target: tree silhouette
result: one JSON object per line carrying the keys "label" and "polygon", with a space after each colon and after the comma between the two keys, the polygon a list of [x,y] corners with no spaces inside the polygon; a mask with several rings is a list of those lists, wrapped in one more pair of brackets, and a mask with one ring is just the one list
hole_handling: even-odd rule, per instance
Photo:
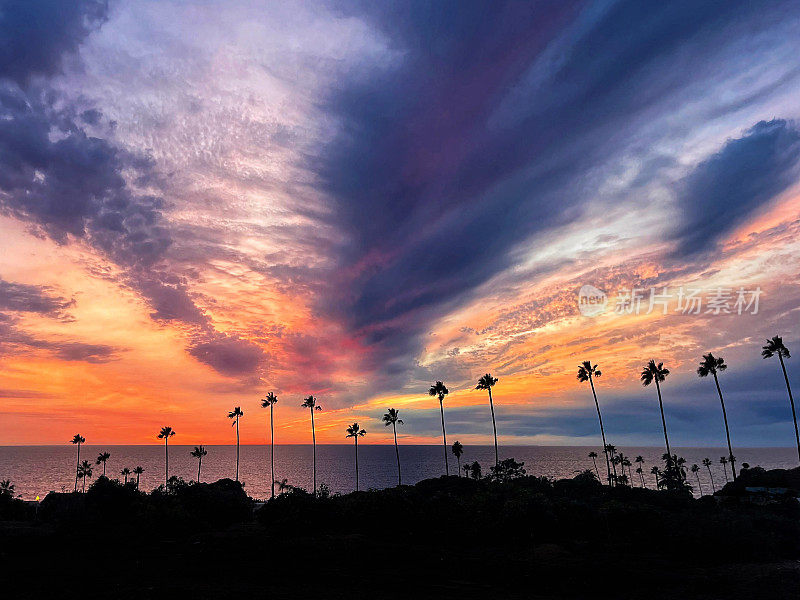
{"label": "tree silhouette", "polygon": [[735,459],[732,450],[728,423],[724,400],[718,378],[718,373],[728,369],[722,357],[716,357],[711,353],[703,355],[703,360],[699,365],[697,369],[697,373],[699,377],[706,377],[710,374],[713,375],[714,380],[721,404],[725,428],[732,474],[734,481],[736,480],[735,463]]}
{"label": "tree silhouette", "polygon": [[129,475],[131,474],[131,472],[130,468],[126,467],[120,471],[120,473],[124,478],[124,484],[127,484]]}
{"label": "tree silhouette", "polygon": [[727,473],[727,467],[728,461],[727,457],[723,456],[721,456],[719,461],[723,466],[724,475],[725,477],[726,483],[730,481],[729,480]]}
{"label": "tree silhouette", "polygon": [[355,445],[355,459],[356,491],[360,490],[359,489],[358,464],[358,439],[365,436],[367,432],[363,429],[361,429],[358,423],[355,422],[345,430],[347,433],[346,438],[353,438]]}
{"label": "tree silhouette", "polygon": [[14,483],[13,485],[10,480],[7,479],[0,481],[0,497],[7,496],[5,497],[14,498],[16,494]]}
{"label": "tree silhouette", "polygon": [[494,409],[493,405],[492,388],[499,380],[486,372],[479,380],[476,387],[477,390],[487,390],[488,392],[494,436],[495,456],[495,467],[497,467],[499,463],[497,433]]}
{"label": "tree silhouette", "polygon": [[80,450],[81,444],[85,443],[86,439],[79,434],[76,434],[71,441],[71,443],[77,445],[77,449],[76,472],[74,490],[76,493],[77,489],[77,484],[79,477],[80,455]]}
{"label": "tree silhouette", "polygon": [[197,458],[198,460],[197,482],[199,483],[201,480],[201,466],[203,457],[207,455],[207,451],[202,444],[199,446],[195,446],[194,449],[190,453],[191,456]]}
{"label": "tree silhouette", "polygon": [[481,466],[478,461],[474,461],[470,466],[470,474],[473,479],[482,479],[482,470]]}
{"label": "tree silhouette", "polygon": [[598,468],[596,463],[597,453],[593,451],[591,451],[588,455],[592,460],[596,474],[597,474],[598,481],[601,481]]}
{"label": "tree silhouette", "polygon": [[167,484],[169,479],[168,472],[168,442],[169,438],[175,435],[175,431],[169,426],[163,426],[158,435],[158,439],[164,439],[165,445],[165,487]]}
{"label": "tree silhouette", "polygon": [[106,475],[106,462],[111,457],[110,453],[106,452],[101,452],[98,456],[96,460],[96,465],[103,464],[103,471],[102,476],[105,477]]}
{"label": "tree silhouette", "polygon": [[700,494],[702,497],[703,493],[701,483],[699,478],[699,474],[700,468],[697,464],[692,464],[691,469],[690,467],[691,472],[695,474],[697,481]]}
{"label": "tree silhouette", "polygon": [[650,473],[654,475],[656,484],[656,489],[660,488],[659,482],[660,469],[656,466],[652,466]]}
{"label": "tree silhouette", "polygon": [[78,469],[78,473],[79,477],[83,479],[82,491],[85,493],[85,486],[87,477],[92,477],[92,466],[90,462],[85,460],[80,463]]}
{"label": "tree silhouette", "polygon": [[594,379],[601,376],[602,374],[597,365],[592,366],[591,361],[584,361],[578,366],[577,379],[582,382],[588,381],[590,385],[596,407],[605,457],[607,466],[607,477],[609,485],[611,485],[611,475],[610,458],[609,458],[601,413],[594,383]]}
{"label": "tree silhouette", "polygon": [[626,466],[628,469],[629,485],[633,488],[633,475],[631,470],[632,464],[627,456],[620,455],[621,463],[624,473]]}
{"label": "tree silhouette", "polygon": [[767,341],[766,345],[762,347],[762,357],[766,359],[776,355],[778,356],[788,393],[791,407],[796,439],[798,458],[800,461],[800,433],[798,430],[798,425],[794,401],[785,365],[784,359],[791,358],[790,352],[783,342],[781,337],[775,336]]}
{"label": "tree silhouette", "polygon": [[460,459],[463,453],[463,446],[457,439],[453,444],[451,449],[453,454],[457,459],[458,471],[457,471],[460,477],[461,466]]}
{"label": "tree silhouette", "polygon": [[137,489],[139,488],[140,476],[144,471],[144,467],[138,466],[134,468],[132,472],[136,475],[136,485]]}
{"label": "tree silhouette", "polygon": [[472,466],[468,463],[461,468],[463,469],[465,473],[465,477],[467,477],[467,479],[470,475],[471,467]]}
{"label": "tree silhouette", "polygon": [[243,416],[243,412],[239,406],[236,406],[233,411],[228,412],[228,418],[233,419],[232,427],[236,426],[236,469],[235,478],[236,482],[239,482],[239,471],[240,449],[239,426],[239,419]]}
{"label": "tree silhouette", "polygon": [[616,447],[611,444],[607,444],[604,449],[606,456],[610,463],[613,473],[610,478],[610,485],[612,484],[616,485],[617,479],[616,465],[617,463],[615,459],[616,455]]}
{"label": "tree silhouette", "polygon": [[273,412],[274,406],[278,401],[278,399],[273,392],[269,392],[261,401],[262,408],[270,408],[270,453],[271,475],[271,497],[274,498],[275,494],[275,487],[274,458],[274,427]]}
{"label": "tree silhouette", "polygon": [[316,399],[313,395],[309,395],[304,401],[301,406],[309,409],[311,414],[312,437],[313,465],[313,483],[314,495],[316,496],[317,489],[316,480],[316,453],[315,430],[314,411],[321,411],[321,406],[316,404]]}
{"label": "tree silhouette", "polygon": [[635,459],[635,461],[639,466],[636,471],[639,474],[642,487],[647,488],[643,474],[644,460],[642,456],[638,455]]}
{"label": "tree silhouette", "polygon": [[278,484],[279,489],[279,493],[282,493],[286,491],[290,491],[294,489],[294,486],[290,485],[287,478],[285,478],[279,481],[275,480],[272,484]]}
{"label": "tree silhouette", "polygon": [[443,437],[443,446],[445,462],[445,474],[449,477],[449,469],[447,449],[446,432],[443,408],[443,401],[445,397],[449,392],[449,391],[442,381],[437,381],[429,388],[429,396],[438,397],[440,405],[441,420]]}
{"label": "tree silhouette", "polygon": [[393,408],[389,408],[382,418],[385,425],[386,426],[392,425],[393,429],[394,442],[396,453],[396,457],[398,473],[398,486],[402,485],[401,480],[401,468],[398,445],[396,428],[397,424],[404,424],[403,420],[399,418],[399,411]]}
{"label": "tree silhouette", "polygon": [[644,386],[648,386],[655,382],[657,391],[667,454],[667,466],[669,469],[669,463],[671,459],[672,455],[669,443],[660,387],[659,383],[663,382],[670,373],[668,369],[663,367],[663,363],[656,364],[652,358],[645,366],[641,374],[641,381]]}
{"label": "tree silhouette", "polygon": [[713,475],[710,468],[712,462],[710,458],[703,458],[702,463],[707,469],[709,473],[711,483],[712,487],[712,493],[715,493],[715,486],[714,482]]}

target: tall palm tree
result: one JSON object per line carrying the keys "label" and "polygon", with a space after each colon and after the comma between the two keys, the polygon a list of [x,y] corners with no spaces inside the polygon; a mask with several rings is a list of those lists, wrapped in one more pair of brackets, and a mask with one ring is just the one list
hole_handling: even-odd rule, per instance
{"label": "tall palm tree", "polygon": [[770,358],[777,354],[779,359],[788,392],[793,418],[798,454],[798,459],[800,459],[800,433],[798,430],[798,425],[794,401],[785,365],[784,360],[791,358],[790,352],[783,342],[781,337],[776,336],[771,339],[767,340],[767,344],[762,347],[762,355],[764,359]]}
{"label": "tall palm tree", "polygon": [[228,418],[235,420],[231,425],[236,427],[236,437],[237,441],[236,450],[236,474],[235,478],[236,482],[239,482],[239,469],[240,449],[239,426],[239,419],[243,416],[243,412],[239,406],[236,406],[233,411],[228,412]]}
{"label": "tall palm tree", "polygon": [[634,482],[633,475],[631,470],[632,464],[628,456],[621,455],[621,464],[623,468],[623,473],[626,466],[628,469],[629,483],[632,488]]}
{"label": "tall palm tree", "polygon": [[446,432],[443,408],[443,401],[445,397],[449,392],[449,391],[442,381],[437,381],[429,388],[429,396],[438,397],[440,405],[441,418],[443,438],[443,446],[445,462],[445,474],[449,477],[449,469],[447,449]]}
{"label": "tall palm tree", "polygon": [[588,455],[592,460],[597,475],[598,481],[601,481],[598,468],[596,463],[597,453],[593,451],[591,451]]}
{"label": "tall palm tree", "polygon": [[613,476],[610,476],[609,485],[616,485],[617,480],[616,463],[615,459],[616,455],[616,447],[611,444],[607,444],[604,448],[605,453],[608,460],[609,460],[611,469],[613,469]]}
{"label": "tall palm tree", "polygon": [[274,460],[274,429],[273,410],[274,406],[278,401],[278,399],[273,392],[269,392],[261,401],[262,408],[266,408],[269,407],[270,411],[270,452],[271,474],[271,497],[275,497],[275,485]]}
{"label": "tall palm tree", "polygon": [[703,355],[703,360],[699,365],[697,369],[698,376],[702,377],[706,377],[710,374],[713,376],[721,404],[729,453],[729,458],[734,481],[736,480],[735,463],[735,459],[732,451],[727,416],[722,391],[718,379],[718,373],[728,369],[722,357],[716,357],[711,353]]}
{"label": "tall palm tree", "polygon": [[74,491],[77,491],[77,484],[79,477],[78,473],[80,462],[80,450],[81,444],[85,443],[86,439],[79,434],[76,434],[71,441],[71,443],[77,445],[77,450],[76,471]]}
{"label": "tall palm tree", "polygon": [[699,476],[700,467],[696,464],[692,464],[691,469],[690,467],[691,472],[695,474],[696,476],[697,481],[700,495],[702,496],[703,495],[702,486],[700,481]]}
{"label": "tall palm tree", "polygon": [[127,484],[129,475],[131,474],[131,472],[130,468],[126,467],[120,471],[121,476],[122,474],[124,478],[124,484]]}
{"label": "tall palm tree", "polygon": [[669,443],[660,387],[660,383],[664,381],[670,372],[667,368],[663,367],[663,363],[656,364],[652,358],[645,366],[641,374],[641,381],[644,386],[648,386],[655,382],[657,391],[667,454],[667,467],[669,467],[672,460],[672,455]]}
{"label": "tall palm tree", "polygon": [[659,474],[660,472],[657,466],[652,466],[650,473],[654,475],[656,484],[656,490],[658,490],[659,486]]}
{"label": "tall palm tree", "polygon": [[96,465],[103,464],[103,472],[102,476],[105,477],[106,475],[106,462],[111,457],[110,453],[104,451],[99,454],[96,460]]}
{"label": "tall palm tree", "polygon": [[703,458],[702,463],[707,469],[709,473],[711,483],[712,487],[712,493],[715,493],[715,486],[714,482],[713,475],[710,468],[712,462],[710,458]]}
{"label": "tall palm tree", "polygon": [[165,486],[168,481],[168,442],[169,438],[175,435],[175,431],[169,426],[163,426],[158,435],[158,439],[164,439],[165,443]]}
{"label": "tall palm tree", "polygon": [[132,471],[136,476],[136,485],[137,489],[139,488],[140,476],[144,471],[144,468],[140,466],[136,466]]}
{"label": "tall palm tree", "polygon": [[640,464],[636,471],[640,476],[641,483],[643,488],[647,487],[643,476],[644,458],[639,454],[635,459],[635,463]]}
{"label": "tall palm tree", "polygon": [[723,456],[721,456],[719,461],[723,466],[724,475],[725,477],[726,483],[729,482],[728,476],[727,473],[727,467],[728,461],[727,457]]}
{"label": "tall palm tree", "polygon": [[322,410],[321,406],[317,405],[316,399],[312,394],[305,399],[301,406],[310,409],[311,416],[312,434],[313,460],[313,483],[314,495],[316,495],[317,486],[316,483],[316,453],[315,430],[314,412]]}
{"label": "tall palm tree", "polygon": [[392,425],[393,428],[394,442],[396,452],[396,456],[398,473],[398,486],[402,485],[401,480],[401,469],[396,428],[397,424],[404,424],[403,420],[399,418],[399,411],[393,408],[389,408],[382,418],[385,425],[386,426]]}
{"label": "tall palm tree", "polygon": [[85,485],[87,477],[91,477],[93,472],[91,463],[87,460],[83,460],[80,464],[78,468],[78,474],[83,480],[82,490],[85,494]]}
{"label": "tall palm tree", "polygon": [[201,481],[200,477],[201,473],[201,466],[203,457],[207,455],[207,451],[202,444],[199,446],[195,446],[194,449],[190,453],[191,456],[197,458],[198,460],[197,482],[199,483]]}
{"label": "tall palm tree", "polygon": [[480,378],[475,389],[478,390],[487,390],[489,398],[493,429],[494,434],[495,456],[495,467],[498,468],[499,461],[497,435],[495,416],[493,405],[492,388],[499,380],[488,373]]}
{"label": "tall palm tree", "polygon": [[611,469],[603,423],[595,388],[594,383],[594,379],[601,376],[602,374],[597,365],[592,366],[591,361],[583,361],[578,368],[577,379],[582,382],[589,381],[595,404],[598,417],[602,440],[607,466],[607,477],[609,485],[611,485]]}
{"label": "tall palm tree", "polygon": [[460,459],[463,453],[463,446],[457,439],[453,444],[451,449],[453,454],[457,459],[458,469],[458,473],[460,477],[461,466]]}
{"label": "tall palm tree", "polygon": [[365,436],[367,432],[363,429],[361,429],[358,423],[355,422],[345,430],[347,433],[346,438],[353,438],[355,443],[355,467],[356,483],[355,490],[359,491],[358,462],[358,439]]}

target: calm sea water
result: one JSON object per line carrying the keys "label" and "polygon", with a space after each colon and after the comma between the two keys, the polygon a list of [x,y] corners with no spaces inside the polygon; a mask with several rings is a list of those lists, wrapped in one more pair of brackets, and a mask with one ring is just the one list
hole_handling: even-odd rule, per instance
{"label": "calm sea water", "polygon": [[[24,499],[42,498],[50,491],[71,490],[74,485],[76,450],[74,445],[0,447],[0,479],[10,479]],[[519,446],[500,448],[501,458],[512,457],[524,462],[528,474],[558,478],[573,477],[578,471],[594,467],[587,454],[594,449],[599,455],[597,465],[603,475],[602,455],[599,449],[586,447],[538,446]],[[164,482],[164,446],[103,446],[83,445],[80,458],[93,461],[102,450],[112,454],[107,464],[107,476],[122,478],[119,473],[122,468],[140,465],[145,469],[140,486],[147,491]],[[335,492],[349,492],[355,488],[354,446],[338,445],[317,445],[317,482],[326,484]],[[397,483],[395,452],[392,445],[359,445],[359,477],[361,489],[390,487]],[[443,447],[430,445],[404,445],[400,447],[403,483],[412,483],[444,473]],[[275,450],[275,479],[287,478],[291,485],[312,489],[312,449],[310,445],[276,445]],[[248,445],[241,447],[240,477],[248,494],[255,498],[268,498],[270,489],[269,445]],[[798,464],[795,448],[737,448],[736,452],[738,461],[770,468],[792,468]],[[206,481],[235,476],[235,446],[207,446],[208,454],[203,461],[201,479]],[[675,448],[690,466],[708,456],[713,461],[712,474],[717,488],[726,481],[719,458],[727,453],[724,448]],[[189,454],[193,447],[176,445],[169,448],[170,473],[191,481],[197,477],[197,461]],[[656,447],[627,447],[619,449],[633,460],[639,454],[645,459],[645,481],[648,488],[655,485],[650,469],[659,460],[664,449]],[[493,446],[466,446],[461,463],[479,461],[485,475],[494,461]],[[702,467],[699,480],[705,494],[712,490],[708,471]],[[451,475],[457,472],[457,460],[449,453]],[[94,480],[102,473],[102,466],[94,466]],[[690,474],[697,495],[696,478]]]}

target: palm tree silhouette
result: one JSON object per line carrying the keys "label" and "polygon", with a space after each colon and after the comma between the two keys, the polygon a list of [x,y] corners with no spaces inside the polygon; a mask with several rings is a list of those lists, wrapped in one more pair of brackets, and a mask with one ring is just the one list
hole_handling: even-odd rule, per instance
{"label": "palm tree silhouette", "polygon": [[270,452],[271,474],[271,497],[275,497],[275,485],[274,460],[274,429],[273,410],[274,406],[278,401],[278,399],[273,392],[269,392],[261,401],[262,408],[266,408],[269,407],[270,411]]}
{"label": "palm tree silhouette", "polygon": [[644,458],[639,454],[635,459],[635,463],[640,464],[636,471],[640,476],[641,483],[643,488],[647,487],[643,476]]}
{"label": "palm tree silhouette", "polygon": [[578,366],[577,379],[582,382],[588,381],[590,385],[596,407],[607,466],[607,475],[609,485],[611,485],[611,470],[610,463],[602,418],[594,384],[594,378],[602,376],[602,374],[597,365],[592,366],[591,361],[584,361]]}
{"label": "palm tree silhouette", "polygon": [[200,478],[201,472],[201,466],[203,457],[207,455],[207,451],[202,444],[199,446],[195,446],[193,451],[190,452],[190,455],[198,459],[198,463],[197,480],[198,484],[201,480]]}
{"label": "palm tree silhouette", "polygon": [[316,452],[315,431],[314,410],[321,411],[321,406],[316,404],[316,399],[313,395],[309,395],[304,401],[301,406],[310,409],[311,416],[312,434],[313,462],[313,483],[314,495],[316,496],[317,485],[316,484]]}
{"label": "palm tree silhouette", "polygon": [[120,474],[124,476],[124,484],[127,484],[128,481],[128,477],[131,473],[131,471],[127,466],[120,471]]}
{"label": "palm tree silhouette", "polygon": [[165,443],[165,486],[168,482],[168,442],[169,438],[175,435],[175,431],[169,426],[163,426],[158,435],[158,439],[164,439]]}
{"label": "palm tree silhouette", "polygon": [[273,484],[277,483],[279,487],[279,493],[283,493],[285,491],[290,491],[295,488],[288,483],[288,479],[286,478],[279,481],[275,480]]}
{"label": "palm tree silhouette", "polygon": [[93,472],[91,463],[87,460],[83,460],[80,464],[78,468],[78,474],[83,480],[82,490],[85,494],[85,485],[87,477],[91,477]]}
{"label": "palm tree silhouette", "polygon": [[779,359],[788,392],[793,418],[798,454],[798,459],[800,459],[800,432],[798,432],[798,424],[793,397],[785,365],[784,360],[791,358],[790,352],[783,342],[781,337],[775,336],[771,339],[767,340],[767,344],[762,347],[762,356],[765,360],[777,354]]}
{"label": "palm tree silhouette", "polygon": [[353,438],[355,443],[355,459],[356,491],[360,490],[359,489],[358,464],[358,439],[365,436],[367,432],[363,429],[361,429],[358,423],[356,421],[346,429],[347,433],[346,438]]}
{"label": "palm tree silhouette", "polygon": [[623,474],[626,466],[628,469],[629,483],[632,488],[633,486],[633,475],[631,470],[632,464],[627,456],[621,455],[621,463],[623,470]]}
{"label": "palm tree silhouette", "polygon": [[144,468],[140,466],[138,466],[134,468],[132,472],[136,475],[136,484],[137,490],[139,487],[140,475],[144,472]]}
{"label": "palm tree silhouette", "polygon": [[725,428],[732,474],[734,481],[736,480],[735,461],[732,449],[730,438],[727,416],[723,397],[718,379],[718,373],[728,369],[722,357],[716,357],[711,353],[703,355],[703,360],[697,368],[697,374],[701,377],[706,377],[710,374],[712,374],[715,382],[721,404]]}
{"label": "palm tree silhouette", "polygon": [[709,473],[711,483],[712,487],[712,493],[715,493],[715,486],[714,482],[713,475],[710,468],[712,462],[710,458],[703,458],[702,463],[707,469]]}
{"label": "palm tree silhouette", "polygon": [[458,473],[460,477],[461,466],[460,459],[463,453],[463,446],[457,439],[453,444],[451,449],[453,454],[457,459],[458,469]]}
{"label": "palm tree silhouette", "polygon": [[386,426],[392,425],[393,428],[394,442],[396,452],[396,456],[398,473],[398,486],[402,485],[401,480],[401,469],[396,428],[397,424],[404,424],[403,420],[399,418],[399,411],[393,408],[389,408],[382,418],[385,425]]}
{"label": "palm tree silhouette", "polygon": [[596,463],[597,453],[593,451],[591,451],[588,455],[592,460],[597,475],[598,481],[601,481],[598,468]]}
{"label": "palm tree silhouette", "polygon": [[106,473],[106,462],[111,457],[110,453],[106,452],[101,452],[98,456],[96,460],[96,465],[103,464],[103,472],[102,476],[105,477]]}
{"label": "palm tree silhouette", "polygon": [[700,494],[702,497],[703,493],[701,483],[699,478],[699,474],[700,468],[697,464],[692,464],[691,469],[690,467],[691,472],[695,474],[696,476],[697,481]]}
{"label": "palm tree silhouette", "polygon": [[86,439],[79,434],[76,434],[71,441],[71,443],[77,445],[76,475],[75,480],[74,491],[77,491],[77,483],[79,478],[80,454],[80,450],[81,444],[85,443]]}
{"label": "palm tree silhouette", "polygon": [[237,483],[239,480],[239,463],[240,453],[239,430],[239,420],[242,415],[243,417],[243,412],[239,406],[236,406],[233,411],[228,412],[228,418],[235,420],[231,425],[236,427],[236,436],[237,440],[236,451],[236,475],[235,479]]}
{"label": "palm tree silhouette", "polygon": [[[493,405],[492,388],[499,380],[488,373],[480,378],[475,389],[478,390],[487,390],[489,395],[490,407],[494,435],[495,455],[495,467],[497,467],[499,463],[497,433],[495,415]],[[460,474],[460,468],[459,470],[459,476]]]}
{"label": "palm tree silhouette", "polygon": [[723,465],[723,467],[726,483],[729,482],[728,476],[727,473],[727,467],[728,461],[727,457],[723,456],[724,457],[720,457],[719,463]]}
{"label": "palm tree silhouette", "polygon": [[8,479],[0,481],[0,497],[5,496],[12,498],[14,498],[16,494],[15,489],[15,485],[9,480]]}
{"label": "palm tree silhouette", "polygon": [[667,467],[669,467],[672,459],[672,455],[669,443],[661,393],[659,383],[664,381],[671,371],[663,367],[663,363],[656,364],[652,358],[645,366],[641,374],[641,381],[644,386],[648,386],[655,382],[657,391],[667,453]]}
{"label": "palm tree silhouette", "polygon": [[443,408],[443,401],[445,397],[449,392],[449,391],[442,381],[437,381],[429,388],[429,396],[438,397],[440,405],[441,418],[443,438],[443,446],[445,462],[445,474],[449,477],[449,469],[447,449],[446,432]]}
{"label": "palm tree silhouette", "polygon": [[471,469],[471,465],[468,463],[461,468],[463,469],[465,473],[465,477],[469,477]]}
{"label": "palm tree silhouette", "polygon": [[608,444],[604,446],[604,449],[607,459],[610,463],[611,469],[613,469],[613,476],[609,476],[609,485],[616,485],[617,479],[616,464],[617,464],[615,459],[616,455],[616,448],[613,444]]}
{"label": "palm tree silhouette", "polygon": [[660,472],[657,466],[652,466],[650,473],[654,475],[656,484],[656,491],[659,487],[659,474]]}

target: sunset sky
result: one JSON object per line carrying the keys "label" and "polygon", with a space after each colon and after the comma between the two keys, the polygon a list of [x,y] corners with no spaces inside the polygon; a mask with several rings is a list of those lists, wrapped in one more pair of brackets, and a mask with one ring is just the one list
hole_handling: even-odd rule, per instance
{"label": "sunset sky", "polygon": [[[345,444],[345,426],[357,420],[369,433],[363,443],[391,443],[390,432],[378,419],[390,405],[400,410],[404,443],[440,441],[439,406],[426,390],[438,378],[451,389],[445,404],[448,436],[467,444],[491,442],[488,400],[474,385],[485,371],[500,378],[494,390],[501,444],[598,444],[596,416],[589,388],[575,379],[578,362],[589,359],[603,370],[597,389],[610,443],[656,445],[663,439],[655,391],[638,383],[642,365],[652,357],[673,371],[662,387],[672,445],[724,445],[724,427],[713,381],[694,374],[703,352],[714,351],[730,365],[721,377],[734,445],[793,445],[791,413],[778,361],[759,356],[764,339],[780,334],[796,356],[786,362],[792,383],[800,391],[800,8],[792,2],[418,2],[78,1],[1,0],[0,5],[0,445],[66,443],[78,431],[92,444],[153,444],[162,424],[175,428],[175,444],[235,443],[227,412],[240,404],[243,443],[265,443],[267,416],[257,400],[270,390],[276,392],[276,442],[310,443],[309,416],[299,405],[308,393],[318,396],[317,441]],[[684,315],[676,305],[680,287],[700,290],[705,303],[721,288],[732,294],[724,310]],[[588,317],[579,312],[578,291],[588,284],[609,294],[607,311]],[[615,311],[620,290],[642,290],[640,314]],[[761,290],[757,310],[734,305],[740,290]],[[650,287],[675,298],[649,312]]]}

